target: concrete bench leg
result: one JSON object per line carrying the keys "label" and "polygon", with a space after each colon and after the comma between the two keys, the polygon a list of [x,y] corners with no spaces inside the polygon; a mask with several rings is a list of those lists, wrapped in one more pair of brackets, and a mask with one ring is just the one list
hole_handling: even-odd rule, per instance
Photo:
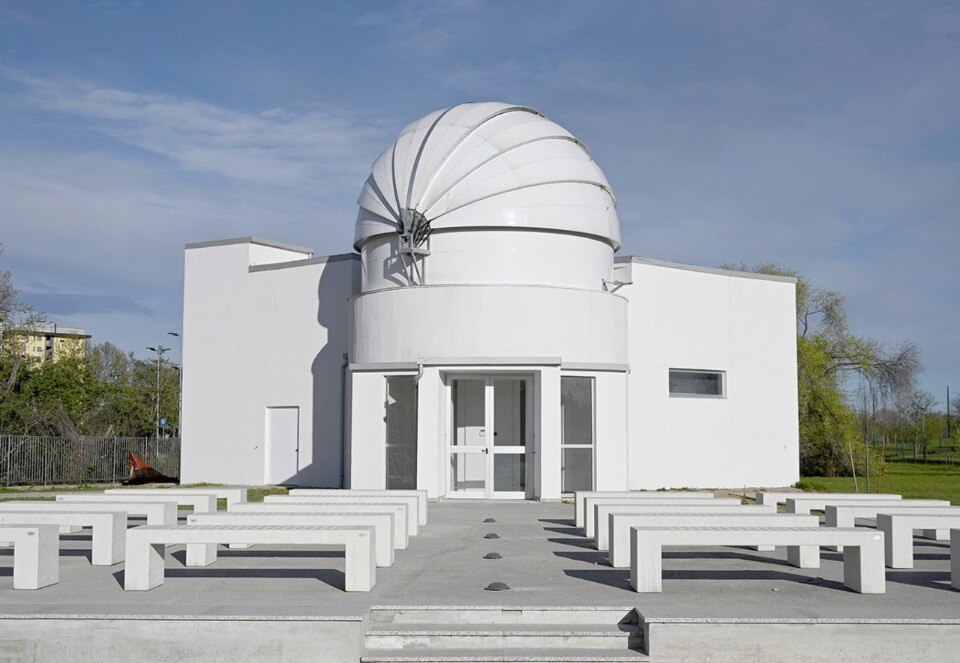
{"label": "concrete bench leg", "polygon": [[843,552],[844,580],[844,585],[857,592],[865,594],[880,594],[885,593],[885,573],[883,561],[883,548],[882,543],[879,539],[874,542],[863,546],[846,546]]}
{"label": "concrete bench leg", "polygon": [[662,546],[655,544],[641,544],[638,548],[632,538],[631,545],[630,585],[635,591],[643,593],[662,593]]}
{"label": "concrete bench leg", "polygon": [[951,531],[950,547],[951,565],[951,586],[955,589],[960,590],[960,529],[955,529]]}
{"label": "concrete bench leg", "polygon": [[787,553],[788,562],[792,565],[799,568],[820,568],[820,552],[818,546],[787,546]]}
{"label": "concrete bench leg", "polygon": [[59,533],[48,530],[41,530],[35,535],[23,537],[14,545],[14,557],[13,588],[35,590],[57,583],[59,579]]}
{"label": "concrete bench leg", "polygon": [[922,531],[921,536],[926,539],[940,541],[946,541],[950,539],[950,529],[926,529]]}
{"label": "concrete bench leg", "polygon": [[92,534],[92,553],[91,564],[99,566],[110,566],[124,561],[126,532],[126,519],[115,519],[113,525],[108,527],[94,527]]}
{"label": "concrete bench leg", "polygon": [[[362,533],[359,537],[345,546],[345,591],[370,591],[375,583],[376,566],[375,551],[375,542],[368,537],[366,533]],[[372,537],[373,532],[369,532]]]}
{"label": "concrete bench leg", "polygon": [[128,591],[137,590],[150,590],[164,583],[165,544],[143,544],[128,546],[124,575],[124,589]]}
{"label": "concrete bench leg", "polygon": [[905,528],[894,520],[889,532],[884,531],[885,557],[885,565],[890,568],[913,568],[914,564],[913,551],[913,533],[912,529]]}
{"label": "concrete bench leg", "polygon": [[191,567],[202,567],[209,566],[217,560],[217,544],[188,543],[186,546],[186,566]]}
{"label": "concrete bench leg", "polygon": [[759,545],[757,546],[748,546],[747,548],[752,550],[766,552],[770,552],[775,551],[776,547],[771,545]]}
{"label": "concrete bench leg", "polygon": [[238,549],[247,549],[253,546],[250,544],[232,543],[227,545],[227,548],[231,550]]}
{"label": "concrete bench leg", "polygon": [[80,532],[82,529],[82,527],[74,525],[61,525],[59,528],[59,533],[64,534],[74,534]]}

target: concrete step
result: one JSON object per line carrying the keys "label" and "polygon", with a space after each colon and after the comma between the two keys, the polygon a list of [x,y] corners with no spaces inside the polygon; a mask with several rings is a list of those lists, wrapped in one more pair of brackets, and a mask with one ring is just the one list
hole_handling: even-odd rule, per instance
{"label": "concrete step", "polygon": [[368,652],[360,658],[362,663],[647,663],[650,659],[647,655],[634,651],[616,652],[609,650],[578,649],[574,651],[567,651],[530,649],[504,650],[496,652],[463,649],[429,650],[428,651],[388,650]]}
{"label": "concrete step", "polygon": [[639,649],[642,639],[640,627],[634,624],[506,624],[393,624],[372,624],[365,633],[365,646],[368,650],[397,649],[468,649],[472,650],[511,649],[550,649],[566,652],[583,649],[612,650],[621,652],[631,649]]}
{"label": "concrete step", "polygon": [[608,626],[620,623],[636,624],[638,620],[633,606],[607,607],[589,606],[585,607],[549,606],[520,607],[490,606],[443,606],[433,607],[411,606],[374,606],[369,613],[369,619],[372,624],[497,624],[596,624]]}

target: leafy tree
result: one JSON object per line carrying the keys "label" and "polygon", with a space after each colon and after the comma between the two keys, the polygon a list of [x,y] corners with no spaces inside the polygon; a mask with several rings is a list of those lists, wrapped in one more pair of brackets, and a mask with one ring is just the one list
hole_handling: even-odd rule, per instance
{"label": "leafy tree", "polygon": [[[44,320],[43,316],[21,301],[10,272],[4,269],[0,274],[0,391],[0,433],[28,435],[79,436],[151,436],[156,431],[157,365],[154,361],[140,360],[109,343],[89,346],[87,354],[63,357],[54,362],[36,361],[23,352],[23,338],[12,332],[37,325]],[[167,361],[161,361],[159,386],[160,414],[170,422],[168,432],[179,430],[179,370]]]}
{"label": "leafy tree", "polygon": [[[14,286],[12,276],[9,270],[0,270],[0,398],[4,397],[14,389],[21,374],[33,362],[24,353],[24,339],[14,332],[18,329],[33,327],[43,322],[43,316],[20,299],[18,289]],[[6,247],[0,242],[0,256]],[[0,403],[0,410],[5,406]]]}

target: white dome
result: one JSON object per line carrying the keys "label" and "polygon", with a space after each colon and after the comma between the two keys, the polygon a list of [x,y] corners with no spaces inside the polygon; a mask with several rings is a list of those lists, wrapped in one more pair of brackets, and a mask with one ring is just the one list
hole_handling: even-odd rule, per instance
{"label": "white dome", "polygon": [[376,160],[360,195],[354,247],[358,250],[368,238],[397,232],[401,219],[414,211],[424,216],[433,230],[460,228],[519,228],[593,236],[606,242],[616,251],[621,244],[614,192],[585,146],[567,131],[533,109],[501,103],[466,103],[432,113],[406,127],[394,143]]}

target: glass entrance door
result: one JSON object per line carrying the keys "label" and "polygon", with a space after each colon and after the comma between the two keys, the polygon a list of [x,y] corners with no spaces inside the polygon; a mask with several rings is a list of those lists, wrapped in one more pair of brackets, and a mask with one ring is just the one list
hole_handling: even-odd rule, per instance
{"label": "glass entrance door", "polygon": [[527,477],[526,453],[532,427],[530,423],[532,397],[529,378],[517,376],[452,377],[448,383],[450,388],[452,421],[448,493],[451,497],[474,497],[522,499],[526,497]]}

